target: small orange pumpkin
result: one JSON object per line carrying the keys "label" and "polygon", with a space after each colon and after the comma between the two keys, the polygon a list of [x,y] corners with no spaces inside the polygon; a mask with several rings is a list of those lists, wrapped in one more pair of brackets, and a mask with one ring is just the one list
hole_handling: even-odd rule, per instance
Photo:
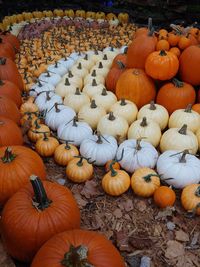
{"label": "small orange pumpkin", "polygon": [[155,204],[161,208],[165,208],[169,206],[173,206],[175,202],[176,198],[176,195],[174,191],[169,187],[165,186],[160,186],[162,187],[157,188],[154,193],[154,200]]}

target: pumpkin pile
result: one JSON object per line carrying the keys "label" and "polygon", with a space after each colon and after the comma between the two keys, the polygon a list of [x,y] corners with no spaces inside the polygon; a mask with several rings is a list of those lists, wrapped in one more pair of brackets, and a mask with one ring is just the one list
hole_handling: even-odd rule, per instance
{"label": "pumpkin pile", "polygon": [[[0,204],[3,208],[2,215],[2,240],[9,254],[16,259],[26,262],[32,262],[32,266],[79,266],[124,267],[125,263],[116,248],[103,236],[94,232],[80,230],[80,212],[73,196],[68,188],[46,180],[45,166],[41,158],[53,157],[56,164],[64,166],[67,179],[74,183],[82,183],[94,177],[94,166],[106,168],[100,184],[106,193],[115,197],[131,190],[134,195],[146,198],[153,197],[155,204],[161,208],[174,205],[176,198],[173,188],[182,189],[181,202],[184,209],[200,216],[200,160],[196,155],[200,148],[200,110],[199,106],[200,64],[199,29],[190,27],[186,28],[171,24],[172,32],[161,29],[157,32],[153,29],[151,18],[147,27],[137,29],[129,22],[126,14],[119,15],[71,10],[54,10],[41,12],[25,13],[6,17],[1,25],[3,29],[14,23],[20,27],[19,39],[9,32],[0,33]],[[26,147],[28,137],[34,151]],[[30,35],[32,28],[37,30]]]}

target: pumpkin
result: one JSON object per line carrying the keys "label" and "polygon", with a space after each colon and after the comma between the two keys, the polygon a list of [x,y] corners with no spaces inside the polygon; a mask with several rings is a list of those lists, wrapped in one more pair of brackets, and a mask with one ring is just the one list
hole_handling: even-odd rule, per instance
{"label": "pumpkin", "polygon": [[0,205],[4,205],[6,201],[25,184],[28,182],[28,179],[31,174],[34,173],[37,175],[40,175],[41,179],[46,179],[46,174],[45,167],[41,158],[35,152],[30,149],[23,146],[12,146],[8,147],[0,147],[0,184],[1,182],[0,191]]}
{"label": "pumpkin", "polygon": [[28,136],[31,141],[34,142],[35,142],[44,136],[44,134],[42,133],[46,132],[46,135],[49,136],[50,136],[50,131],[49,127],[44,124],[40,124],[39,119],[34,121],[33,125],[28,132]]}
{"label": "pumpkin", "polygon": [[146,117],[146,118],[154,121],[160,125],[161,130],[164,130],[166,127],[168,123],[169,117],[167,110],[162,106],[158,104],[155,104],[154,101],[151,101],[151,103],[146,105],[141,108],[137,114],[137,119],[142,119],[140,118]]}
{"label": "pumpkin", "polygon": [[157,103],[163,106],[168,110],[169,114],[178,109],[180,109],[185,108],[188,104],[192,104],[195,102],[196,94],[194,88],[190,84],[183,82],[180,81],[176,79],[173,79],[172,82],[167,83],[161,87],[157,95],[156,103]]}
{"label": "pumpkin", "polygon": [[128,13],[124,13],[122,12],[118,14],[118,19],[120,23],[124,24],[128,23],[129,19],[129,17]]}
{"label": "pumpkin", "polygon": [[142,117],[144,118],[137,120],[130,125],[128,132],[128,139],[137,139],[144,138],[145,140],[146,141],[150,143],[155,147],[157,147],[160,141],[161,136],[161,132],[160,127],[155,121],[148,119],[148,121],[146,117]]}
{"label": "pumpkin", "polygon": [[123,149],[124,151],[123,157],[121,161],[119,161],[120,164],[123,169],[130,173],[132,173],[137,169],[143,167],[154,168],[156,164],[158,156],[158,152],[157,151],[150,143],[144,141],[133,139],[129,139],[131,140],[126,140],[122,143],[120,145],[117,151],[117,157],[121,156]]}
{"label": "pumpkin", "polygon": [[55,89],[55,93],[61,96],[62,97],[64,97],[71,93],[75,93],[76,89],[77,88],[75,84],[72,84],[70,83],[68,77],[67,79],[66,77],[65,82],[64,84],[62,80],[58,85],[57,85]]}
{"label": "pumpkin", "polygon": [[79,112],[80,108],[86,104],[88,104],[90,101],[89,97],[84,93],[80,92],[79,88],[76,88],[76,89],[75,93],[71,94],[73,93],[67,95],[64,99],[64,103],[65,105],[70,107],[77,113]]}
{"label": "pumpkin", "polygon": [[61,80],[61,76],[59,74],[53,73],[49,71],[45,71],[47,72],[43,73],[39,76],[39,80],[43,81],[44,82],[49,83],[56,87],[59,83]]}
{"label": "pumpkin", "polygon": [[191,44],[191,40],[186,36],[181,36],[178,42],[178,47],[182,50],[183,50],[190,46]]}
{"label": "pumpkin", "polygon": [[91,163],[89,163],[89,160],[81,156],[75,156],[75,158],[69,161],[69,162],[66,168],[66,174],[67,178],[74,182],[79,183],[85,182],[93,177],[93,171],[94,173],[93,167]]}
{"label": "pumpkin", "polygon": [[192,110],[198,113],[199,115],[200,113],[200,103],[196,103],[198,104],[194,104],[192,107]]}
{"label": "pumpkin", "polygon": [[6,42],[10,43],[13,47],[15,51],[18,51],[20,48],[20,41],[16,36],[11,33],[7,31],[5,31],[0,34],[2,35],[0,35],[4,42]]}
{"label": "pumpkin", "polygon": [[113,165],[112,162],[113,164],[113,160],[114,159],[110,160],[105,164],[105,171],[108,172],[110,171],[110,164],[112,164],[113,169],[120,170],[120,166],[119,162],[116,161]]}
{"label": "pumpkin", "polygon": [[191,212],[194,214],[200,215],[200,185],[193,183],[195,184],[187,185],[183,190],[181,196],[181,203],[183,207],[186,211]]}
{"label": "pumpkin", "polygon": [[70,160],[74,159],[74,156],[78,156],[79,155],[79,151],[78,150],[74,145],[70,144],[69,145],[69,141],[66,141],[65,144],[60,144],[60,145],[56,147],[54,154],[54,159],[56,163],[62,166],[66,166],[69,162]]}
{"label": "pumpkin", "polygon": [[198,143],[197,138],[193,132],[189,130],[187,130],[187,125],[185,124],[180,128],[171,128],[166,131],[162,136],[160,142],[160,148],[161,152],[163,152],[167,150],[173,150],[182,151],[186,149],[187,149],[191,152],[190,153],[194,154],[197,152],[198,148]]}
{"label": "pumpkin", "polygon": [[101,94],[103,89],[106,87],[103,84],[99,83],[98,85],[96,79],[93,79],[91,84],[85,84],[85,86],[83,88],[82,92],[88,95],[90,98],[91,99],[97,94]]}
{"label": "pumpkin", "polygon": [[62,104],[62,98],[58,95],[54,94],[54,92],[46,91],[42,91],[44,92],[39,93],[37,97],[35,99],[35,103],[38,107],[39,111],[47,111],[51,109],[55,104],[55,103]]}
{"label": "pumpkin", "polygon": [[170,48],[169,52],[173,53],[179,58],[181,54],[181,53],[180,49],[176,47],[171,47],[173,48]]}
{"label": "pumpkin", "polygon": [[100,94],[95,94],[93,97],[93,98],[98,106],[100,106],[104,108],[107,113],[109,111],[111,106],[116,102],[117,102],[117,98],[114,93],[111,92],[106,90],[104,87],[102,91]]}
{"label": "pumpkin", "polygon": [[35,147],[35,148],[38,153],[39,154],[44,157],[49,157],[53,155],[57,146],[59,146],[59,143],[57,139],[53,137],[48,136],[49,132],[47,131],[48,132],[43,132],[43,137],[38,139],[36,142]]}
{"label": "pumpkin", "polygon": [[41,92],[46,91],[55,91],[55,88],[52,84],[43,82],[39,80],[38,81],[38,82],[32,85],[29,91],[29,95],[35,97],[41,93]]}
{"label": "pumpkin", "polygon": [[31,125],[29,126],[34,126],[36,121],[40,122],[40,118],[39,120],[38,115],[37,113],[30,112],[26,112],[22,117],[20,120],[20,125],[22,126]]}
{"label": "pumpkin", "polygon": [[176,188],[183,188],[188,185],[194,183],[198,183],[200,180],[200,160],[196,157],[193,155],[189,154],[188,150],[184,150],[183,152],[179,152],[174,150],[168,150],[159,156],[157,163],[157,171],[160,175],[161,180],[165,181],[166,183],[175,187]]}
{"label": "pumpkin", "polygon": [[125,49],[125,52],[123,53],[121,53],[116,56],[115,57],[112,62],[111,68],[117,67],[117,68],[125,66],[123,67],[126,67],[127,63],[127,52],[126,50],[128,49]]}
{"label": "pumpkin", "polygon": [[148,75],[153,78],[155,79],[162,80],[168,80],[172,78],[177,74],[179,67],[179,62],[177,56],[172,53],[167,51],[161,50],[162,51],[157,51],[150,54],[147,58],[145,64],[145,70],[147,74]]}
{"label": "pumpkin", "polygon": [[180,65],[179,71],[181,79],[184,81],[193,85],[200,85],[200,71],[199,67],[200,57],[200,46],[198,45],[196,46],[190,46],[183,51],[179,59]]}
{"label": "pumpkin", "polygon": [[70,69],[73,74],[73,75],[77,76],[81,76],[79,77],[83,78],[89,73],[88,69],[87,69],[83,67],[82,66],[81,62],[80,62],[76,64]]}
{"label": "pumpkin", "polygon": [[15,103],[10,99],[3,95],[0,95],[0,116],[2,116],[12,120],[16,123],[19,124],[20,120],[20,113]]}
{"label": "pumpkin", "polygon": [[7,80],[13,82],[19,89],[23,91],[24,87],[24,85],[21,77],[16,65],[11,59],[7,58],[2,58],[1,56],[0,61],[0,79],[3,80]]}
{"label": "pumpkin", "polygon": [[23,138],[22,133],[20,129],[15,122],[7,118],[3,117],[0,116],[0,147],[4,146],[13,145],[22,145],[23,143]]}
{"label": "pumpkin", "polygon": [[95,80],[97,84],[103,84],[104,86],[105,82],[105,78],[101,75],[97,75],[96,73],[96,70],[93,70],[93,71],[84,77],[84,85],[90,84],[90,86],[93,82],[93,80]]}
{"label": "pumpkin", "polygon": [[13,83],[9,81],[4,80],[0,80],[0,95],[3,95],[9,98],[14,101],[18,108],[22,103],[21,94],[21,93],[18,87]]}
{"label": "pumpkin", "polygon": [[139,109],[140,108],[154,99],[156,94],[156,92],[155,86],[151,78],[147,76],[143,70],[137,69],[128,69],[123,72],[120,76],[117,82],[116,87],[116,95],[118,99],[122,99],[123,98],[131,101],[135,103]]}
{"label": "pumpkin", "polygon": [[172,32],[168,34],[168,39],[167,39],[171,47],[173,47],[177,46],[178,43],[180,38],[180,35],[176,34]]}
{"label": "pumpkin", "polygon": [[196,112],[192,110],[192,105],[187,105],[189,106],[185,109],[179,109],[173,112],[170,117],[169,120],[169,128],[178,128],[182,126],[183,124],[187,124],[189,130],[195,133],[200,127],[200,115]]}
{"label": "pumpkin", "polygon": [[117,149],[118,148],[116,139],[114,137],[106,135],[102,135],[102,136],[98,133],[97,135],[93,135],[89,138],[84,139],[81,144],[80,147],[80,154],[86,158],[89,158],[91,162],[93,162],[94,165],[101,166],[105,165],[108,160],[112,160],[115,157]]}
{"label": "pumpkin", "polygon": [[116,84],[120,76],[124,71],[125,70],[125,66],[122,62],[118,61],[117,64],[119,64],[115,67],[112,67],[108,73],[105,80],[106,88],[106,89],[111,91],[114,92],[115,92]]}
{"label": "pumpkin", "polygon": [[136,170],[131,177],[131,186],[135,194],[142,197],[149,197],[153,195],[155,191],[160,185],[160,179],[158,175],[153,169],[147,168],[140,168]]}
{"label": "pumpkin", "polygon": [[174,191],[170,188],[166,186],[160,186],[155,190],[153,198],[156,205],[161,208],[164,208],[175,205],[174,204],[176,199],[176,195]]}
{"label": "pumpkin", "polygon": [[157,52],[158,51],[162,50],[169,51],[170,45],[168,41],[164,39],[161,39],[157,42],[156,47]]}
{"label": "pumpkin", "polygon": [[14,61],[15,57],[15,52],[11,44],[7,42],[6,41],[5,43],[1,37],[0,35],[0,57],[3,57],[8,58]]}
{"label": "pumpkin", "polygon": [[31,261],[35,254],[44,243],[57,233],[80,227],[80,213],[76,203],[69,189],[58,184],[47,181],[42,182],[37,176],[31,174],[30,178],[32,186],[28,184],[17,192],[7,203],[3,210],[1,224],[3,232],[2,237],[6,249],[11,256],[21,261],[27,262]]}
{"label": "pumpkin", "polygon": [[28,112],[38,113],[39,111],[39,110],[37,106],[34,102],[34,98],[33,97],[29,97],[20,107],[20,113],[24,115],[25,114]]}

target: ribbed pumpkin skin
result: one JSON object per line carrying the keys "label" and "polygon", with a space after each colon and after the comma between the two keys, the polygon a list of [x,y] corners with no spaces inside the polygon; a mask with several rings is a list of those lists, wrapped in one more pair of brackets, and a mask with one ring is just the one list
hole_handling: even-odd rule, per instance
{"label": "ribbed pumpkin skin", "polygon": [[10,146],[14,155],[16,155],[15,159],[9,163],[3,163],[1,158],[4,157],[5,151],[7,147],[0,147],[0,206],[4,204],[8,199],[10,197],[19,189],[25,184],[29,181],[29,176],[33,174],[38,175],[42,179],[46,179],[46,173],[44,164],[42,160],[37,153],[28,148],[21,146]]}
{"label": "ribbed pumpkin skin", "polygon": [[18,124],[20,123],[20,113],[15,103],[10,99],[5,96],[1,95],[3,96],[0,96],[0,116],[3,116],[12,120]]}
{"label": "ribbed pumpkin skin", "polygon": [[5,32],[1,34],[0,37],[1,38],[2,38],[4,42],[9,43],[14,47],[12,48],[19,50],[20,46],[20,42],[18,38],[14,35],[8,32]]}
{"label": "ribbed pumpkin skin", "polygon": [[0,116],[0,147],[4,146],[17,145],[22,145],[23,143],[23,138],[21,130],[17,125],[16,123],[11,120],[7,118],[3,117]]}
{"label": "ribbed pumpkin skin", "polygon": [[69,248],[71,244],[76,247],[80,245],[85,245],[88,249],[88,262],[96,267],[125,267],[125,264],[121,256],[117,250],[110,241],[106,239],[103,235],[96,232],[81,230],[74,230],[68,231],[62,233],[55,236],[43,245],[43,246],[36,255],[32,263],[31,267],[62,267],[64,266],[60,263],[63,259],[65,253],[69,251]]}
{"label": "ribbed pumpkin skin", "polygon": [[200,85],[200,45],[196,45],[198,46],[191,46],[185,49],[181,55],[179,59],[180,65],[179,71],[181,79],[184,81],[189,83],[193,85]]}
{"label": "ribbed pumpkin skin", "polygon": [[4,42],[2,38],[1,37],[0,35],[0,56],[8,57],[9,59],[14,60],[15,58],[15,52],[11,44],[7,42]]}
{"label": "ribbed pumpkin skin", "polygon": [[[8,201],[3,210],[2,217],[2,239],[8,253],[15,258],[25,262],[31,261],[34,256],[43,244],[53,236],[58,233],[68,230],[80,227],[80,212],[73,196],[69,189],[58,184],[47,181],[44,181],[43,183],[47,196],[52,202],[46,209],[38,211],[33,205],[32,201],[34,194],[31,184],[28,184],[20,190]],[[56,249],[60,249],[59,245]],[[52,267],[51,263],[48,267]]]}
{"label": "ribbed pumpkin skin", "polygon": [[115,58],[114,58],[112,63],[111,68],[116,67],[118,67],[118,62],[117,64],[118,61],[122,62],[126,67],[127,63],[127,54],[117,54],[119,55],[115,56]]}
{"label": "ribbed pumpkin skin", "polygon": [[2,81],[0,79],[0,95],[3,95],[9,98],[14,101],[18,108],[22,104],[21,93],[19,89],[15,84],[11,82],[6,80]]}
{"label": "ribbed pumpkin skin", "polygon": [[123,98],[131,101],[135,103],[137,106],[139,108],[146,104],[150,103],[150,101],[154,100],[154,99],[156,95],[156,89],[152,79],[146,75],[144,71],[140,69],[129,69],[127,70],[126,70],[121,74],[116,86],[116,95],[118,99],[122,99]]}
{"label": "ribbed pumpkin skin", "polygon": [[111,68],[106,77],[105,84],[106,82],[106,89],[111,91],[114,92],[115,92],[116,84],[120,76],[124,71],[126,69],[122,68],[118,67],[120,66],[116,66],[112,68]]}

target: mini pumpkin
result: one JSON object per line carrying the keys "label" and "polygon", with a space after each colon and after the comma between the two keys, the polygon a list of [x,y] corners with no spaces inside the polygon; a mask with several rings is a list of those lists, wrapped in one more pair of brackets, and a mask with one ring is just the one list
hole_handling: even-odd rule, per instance
{"label": "mini pumpkin", "polygon": [[38,153],[42,156],[45,157],[49,157],[53,155],[57,146],[59,146],[59,143],[57,139],[53,137],[47,136],[48,132],[43,132],[43,137],[37,140],[36,145],[35,143],[35,148]]}
{"label": "mini pumpkin", "polygon": [[169,187],[165,186],[160,186],[155,190],[153,198],[156,205],[161,208],[164,208],[175,205],[174,204],[176,199],[176,195],[174,191]]}
{"label": "mini pumpkin", "polygon": [[70,160],[74,159],[74,157],[79,155],[79,151],[78,150],[74,145],[68,143],[71,141],[66,141],[65,144],[60,144],[60,145],[56,147],[54,154],[54,159],[56,163],[62,166],[67,166]]}
{"label": "mini pumpkin", "polygon": [[183,190],[181,196],[181,203],[185,210],[189,212],[193,212],[191,213],[194,214],[200,215],[200,185],[198,184],[193,184],[186,186]]}

